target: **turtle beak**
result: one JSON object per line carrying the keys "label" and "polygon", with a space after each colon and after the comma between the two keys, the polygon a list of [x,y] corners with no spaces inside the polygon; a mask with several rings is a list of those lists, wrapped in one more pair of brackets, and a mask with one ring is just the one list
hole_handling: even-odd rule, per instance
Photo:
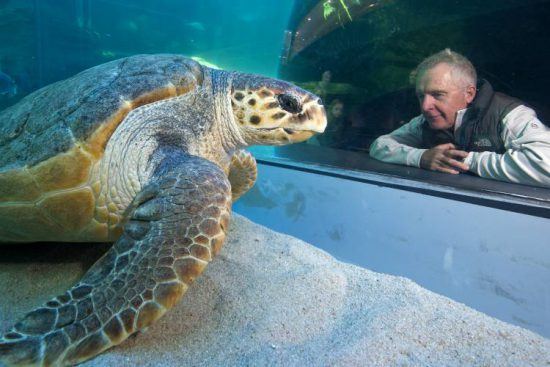
{"label": "turtle beak", "polygon": [[319,99],[307,102],[304,104],[301,112],[292,116],[292,117],[286,120],[281,126],[292,142],[298,142],[306,140],[318,133],[323,133],[327,125],[327,121],[326,112],[323,105],[321,104]]}
{"label": "turtle beak", "polygon": [[309,130],[294,131],[286,129],[283,129],[287,135],[288,141],[291,143],[295,143],[302,142],[307,140],[316,134],[317,132]]}

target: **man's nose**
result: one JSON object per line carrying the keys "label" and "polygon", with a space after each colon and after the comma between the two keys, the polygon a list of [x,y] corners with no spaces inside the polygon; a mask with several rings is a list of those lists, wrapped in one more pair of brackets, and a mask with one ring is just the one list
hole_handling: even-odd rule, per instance
{"label": "man's nose", "polygon": [[433,104],[434,100],[432,96],[428,95],[424,95],[420,102],[420,106],[422,111],[427,111],[433,108]]}

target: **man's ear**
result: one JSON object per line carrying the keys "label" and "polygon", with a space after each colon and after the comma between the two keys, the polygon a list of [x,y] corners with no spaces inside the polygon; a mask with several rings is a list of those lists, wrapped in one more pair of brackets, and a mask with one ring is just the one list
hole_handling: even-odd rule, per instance
{"label": "man's ear", "polygon": [[474,99],[476,95],[476,87],[472,85],[470,85],[466,87],[465,96],[467,103],[470,104]]}

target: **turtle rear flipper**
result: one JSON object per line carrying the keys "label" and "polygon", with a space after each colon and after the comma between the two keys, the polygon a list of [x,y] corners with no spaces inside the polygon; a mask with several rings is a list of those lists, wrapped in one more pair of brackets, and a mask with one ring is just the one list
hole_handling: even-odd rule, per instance
{"label": "turtle rear flipper", "polygon": [[88,271],[76,286],[28,314],[0,339],[0,365],[71,365],[84,361],[121,342],[130,335],[146,327],[159,318],[179,300],[193,281],[204,269],[213,256],[220,250],[228,227],[231,199],[230,186],[226,176],[218,166],[202,158],[173,153],[158,166],[151,181],[135,198],[124,233],[111,249]]}

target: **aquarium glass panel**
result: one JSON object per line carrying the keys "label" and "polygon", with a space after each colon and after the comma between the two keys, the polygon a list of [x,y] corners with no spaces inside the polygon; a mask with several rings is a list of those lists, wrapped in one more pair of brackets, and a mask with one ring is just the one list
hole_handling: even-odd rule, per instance
{"label": "aquarium glass panel", "polygon": [[[488,80],[496,90],[518,98],[534,108],[544,123],[550,122],[550,69],[548,65],[550,37],[550,0],[433,1],[387,0],[280,0],[274,1],[222,0],[183,1],[169,0],[1,0],[0,6],[0,110],[11,106],[30,93],[44,86],[67,78],[93,66],[132,55],[147,53],[172,53],[183,54],[209,66],[275,76],[292,82],[319,95],[325,103],[329,123],[325,133],[300,144],[325,155],[338,154],[333,150],[367,152],[373,140],[403,125],[420,112],[411,79],[411,73],[420,61],[432,53],[448,48],[462,53],[473,62],[480,77]],[[299,162],[303,156],[299,148],[285,156]],[[262,148],[263,155],[276,155],[280,148]]]}
{"label": "aquarium glass panel", "polygon": [[280,76],[315,92],[324,99],[328,115],[329,124],[326,132],[306,143],[330,148],[367,152],[373,140],[398,128],[420,113],[411,73],[421,60],[434,53],[449,48],[468,57],[477,69],[478,77],[488,80],[495,90],[518,98],[535,109],[543,122],[550,123],[550,68],[548,63],[550,38],[550,1],[536,0],[442,1],[356,0],[296,1],[289,23],[286,46],[281,63]]}

